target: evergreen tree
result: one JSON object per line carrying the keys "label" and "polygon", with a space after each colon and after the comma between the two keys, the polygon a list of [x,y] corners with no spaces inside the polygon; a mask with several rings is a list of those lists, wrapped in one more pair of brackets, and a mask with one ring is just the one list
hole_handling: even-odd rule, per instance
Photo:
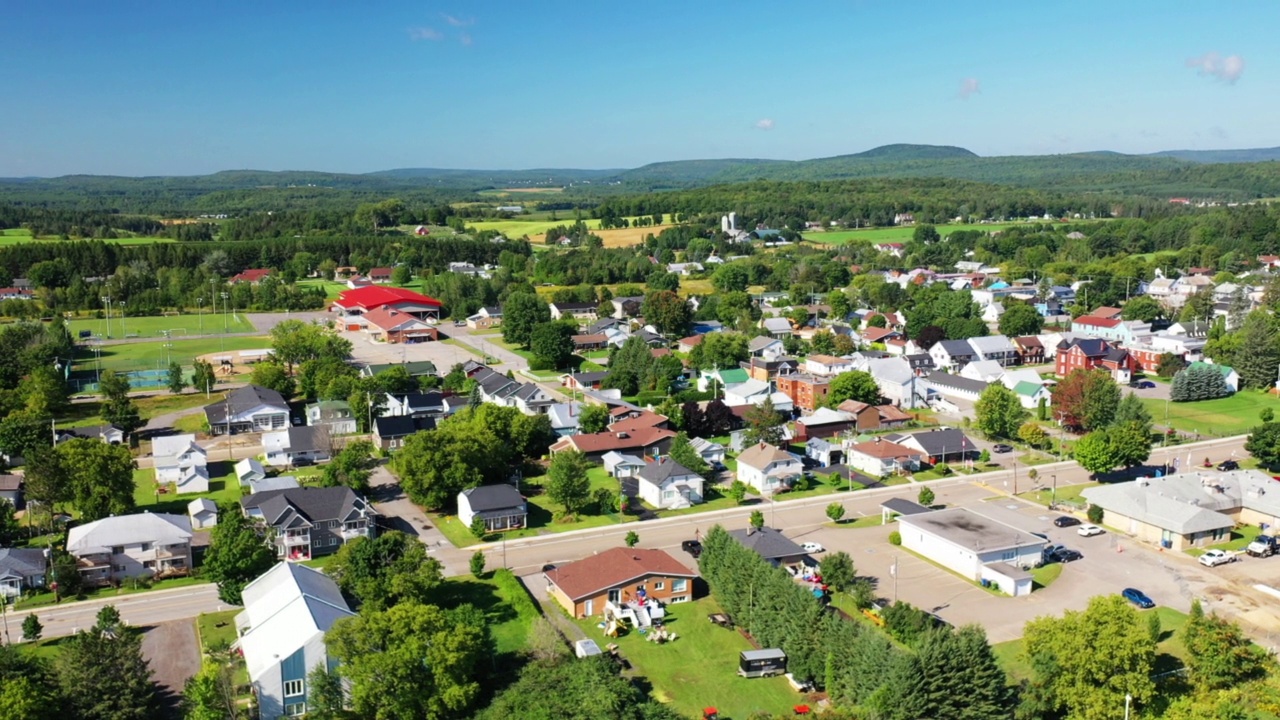
{"label": "evergreen tree", "polygon": [[1239,332],[1242,337],[1243,345],[1248,350],[1236,356],[1234,368],[1240,376],[1241,384],[1249,388],[1264,389],[1273,387],[1277,380],[1277,369],[1280,365],[1280,334],[1277,330],[1275,317],[1269,312],[1260,309],[1248,313]]}
{"label": "evergreen tree", "polygon": [[1116,409],[1113,421],[1114,425],[1121,425],[1132,422],[1138,423],[1148,435],[1152,431],[1153,419],[1151,414],[1134,392],[1129,392],[1120,402]]}

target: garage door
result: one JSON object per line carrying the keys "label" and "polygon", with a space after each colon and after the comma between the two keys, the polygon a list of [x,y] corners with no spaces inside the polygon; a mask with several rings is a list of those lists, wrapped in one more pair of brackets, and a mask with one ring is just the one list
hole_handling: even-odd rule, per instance
{"label": "garage door", "polygon": [[353,323],[349,323],[345,326],[347,331],[357,331],[362,330],[361,325]]}

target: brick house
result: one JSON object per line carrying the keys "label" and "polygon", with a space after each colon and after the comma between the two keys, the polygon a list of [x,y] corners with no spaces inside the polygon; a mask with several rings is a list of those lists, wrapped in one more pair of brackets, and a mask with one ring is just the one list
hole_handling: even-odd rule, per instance
{"label": "brick house", "polygon": [[693,580],[698,576],[665,551],[639,548],[612,548],[579,561],[551,569],[544,573],[548,594],[576,619],[603,614],[608,603],[616,606],[651,599],[666,603],[688,602],[693,597]]}
{"label": "brick house", "polygon": [[1118,383],[1127,383],[1134,368],[1134,360],[1128,352],[1121,348],[1112,346],[1103,339],[1077,339],[1059,344],[1055,359],[1055,372],[1060,378],[1077,369],[1107,371]]}
{"label": "brick house", "polygon": [[813,412],[825,402],[830,386],[830,379],[806,374],[777,375],[775,382],[777,389],[791,398],[796,407],[809,412]]}

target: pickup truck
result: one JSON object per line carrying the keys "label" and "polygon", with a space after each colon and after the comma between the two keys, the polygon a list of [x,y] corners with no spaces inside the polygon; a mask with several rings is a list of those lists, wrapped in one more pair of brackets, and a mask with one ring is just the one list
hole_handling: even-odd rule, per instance
{"label": "pickup truck", "polygon": [[1206,552],[1199,557],[1199,563],[1207,567],[1216,567],[1219,565],[1230,563],[1236,561],[1236,556],[1221,550],[1214,549]]}
{"label": "pickup truck", "polygon": [[1267,557],[1276,554],[1280,551],[1280,541],[1276,537],[1264,535],[1258,535],[1246,548],[1246,552],[1253,557]]}

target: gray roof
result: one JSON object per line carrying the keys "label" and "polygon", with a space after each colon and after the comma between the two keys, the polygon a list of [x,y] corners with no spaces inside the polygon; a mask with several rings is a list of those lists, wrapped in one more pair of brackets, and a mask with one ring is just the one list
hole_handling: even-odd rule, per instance
{"label": "gray roof", "polygon": [[771,332],[786,332],[791,330],[791,324],[789,320],[785,318],[766,318],[763,322],[763,327]]}
{"label": "gray roof", "polygon": [[415,418],[411,416],[387,416],[374,419],[375,434],[382,439],[396,438],[410,435],[416,432],[435,428],[435,420],[431,418]]}
{"label": "gray roof", "polygon": [[664,482],[672,477],[697,476],[695,472],[668,458],[663,458],[647,464],[637,473],[638,477],[659,486]]}
{"label": "gray roof", "polygon": [[1009,338],[1003,335],[995,335],[993,336],[974,337],[967,340],[968,344],[975,350],[983,354],[995,352],[1014,352],[1015,348]]}
{"label": "gray roof", "polygon": [[764,558],[768,560],[804,555],[805,551],[797,544],[785,536],[778,530],[767,527],[763,527],[757,530],[753,529],[729,530],[730,535],[746,547],[755,551]]}
{"label": "gray roof", "polygon": [[0,548],[0,578],[7,577],[26,577],[43,574],[47,566],[45,551],[40,549],[16,548]]}
{"label": "gray roof", "polygon": [[10,474],[0,474],[0,491],[13,491],[22,489],[24,483],[22,476]]}
{"label": "gray roof", "polygon": [[73,554],[83,554],[103,552],[112,547],[147,542],[162,544],[175,544],[190,540],[192,533],[189,518],[185,515],[143,512],[134,514],[109,517],[71,528],[68,534],[67,551]]}
{"label": "gray roof", "polygon": [[900,524],[913,526],[973,552],[983,553],[1012,548],[1045,545],[1045,540],[1013,527],[978,514],[966,508],[958,507],[938,511],[902,516],[899,520]]}
{"label": "gray roof", "polygon": [[964,377],[959,375],[941,372],[933,372],[928,375],[928,381],[933,386],[938,386],[976,393],[980,393],[988,387],[989,383]]}
{"label": "gray roof", "polygon": [[241,505],[246,510],[258,509],[268,524],[278,528],[299,527],[329,520],[343,520],[367,508],[367,503],[347,487],[299,487],[280,490],[263,491],[241,498]]}
{"label": "gray roof", "polygon": [[748,344],[748,350],[751,352],[757,352],[775,344],[780,344],[780,341],[775,338],[766,336],[758,336],[750,340]]}
{"label": "gray roof", "polygon": [[211,424],[226,423],[226,413],[229,407],[232,416],[250,411],[261,405],[271,406],[288,413],[288,404],[279,392],[263,387],[251,384],[230,391],[226,399],[209,405],[205,407],[206,416]]}
{"label": "gray roof", "polygon": [[903,498],[890,498],[882,503],[881,507],[899,515],[915,515],[928,512],[933,512],[931,508],[925,506],[910,500]]}
{"label": "gray roof", "polygon": [[1086,489],[1082,494],[1091,503],[1096,504],[1111,512],[1181,534],[1189,534],[1233,527],[1236,522],[1227,514],[1245,507],[1270,516],[1280,515],[1280,492],[1275,489],[1275,481],[1268,475],[1255,470],[1243,470],[1224,473],[1205,471],[1182,473],[1159,478],[1147,478]]}
{"label": "gray roof", "polygon": [[510,485],[501,484],[480,486],[464,490],[461,494],[467,497],[469,505],[474,512],[481,512],[514,508],[524,507],[525,501],[516,488]]}
{"label": "gray roof", "polygon": [[893,440],[898,443],[909,438],[914,439],[922,451],[932,456],[950,455],[961,452],[978,451],[976,446],[960,429],[941,427],[903,436],[902,440]]}
{"label": "gray roof", "polygon": [[288,443],[287,450],[291,453],[326,451],[330,450],[330,442],[327,428],[323,426],[294,426],[287,429]]}
{"label": "gray roof", "polygon": [[430,361],[422,360],[424,361],[411,361],[403,363],[375,364],[368,365],[362,370],[362,374],[368,376],[373,376],[377,374],[396,367],[404,367],[412,377],[437,374],[437,367]]}
{"label": "gray roof", "polygon": [[938,344],[948,355],[952,357],[973,355],[975,351],[968,340],[941,340]]}

